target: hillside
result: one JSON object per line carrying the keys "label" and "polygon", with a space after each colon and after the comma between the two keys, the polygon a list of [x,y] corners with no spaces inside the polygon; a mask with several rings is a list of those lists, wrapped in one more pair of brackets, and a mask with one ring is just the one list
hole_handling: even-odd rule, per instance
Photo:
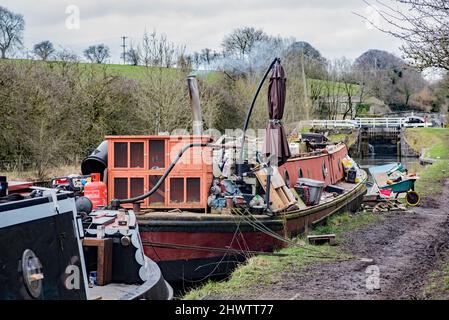
{"label": "hillside", "polygon": [[[180,69],[172,68],[137,66],[118,64],[96,64],[81,62],[77,63],[77,65],[84,71],[94,70],[99,72],[104,71],[111,74],[117,75],[136,80],[142,79],[149,73],[160,72],[176,74],[180,72]],[[340,96],[345,96],[345,87],[344,83],[335,82],[326,80],[314,79],[307,78],[309,95],[318,88],[319,96],[326,96],[326,89],[328,89],[335,93],[338,92]],[[37,60],[15,59],[1,60],[1,62],[11,62],[23,64],[45,64],[52,68],[59,68],[63,63],[56,61],[50,61],[46,62]],[[192,72],[210,83],[216,82],[224,73],[220,71],[197,71],[193,70]],[[353,84],[350,86],[354,96],[357,94],[359,89],[359,85]]]}

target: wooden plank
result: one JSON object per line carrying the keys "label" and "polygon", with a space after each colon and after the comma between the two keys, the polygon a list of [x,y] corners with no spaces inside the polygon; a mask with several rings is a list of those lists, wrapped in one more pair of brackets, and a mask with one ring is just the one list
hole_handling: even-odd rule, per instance
{"label": "wooden plank", "polygon": [[283,186],[285,186],[285,181],[279,172],[277,168],[273,168],[273,173],[271,178],[271,182],[273,186],[275,189],[280,188]]}
{"label": "wooden plank", "polygon": [[296,199],[291,190],[291,189],[286,186],[285,185],[282,189],[286,196],[288,198],[290,203],[295,203],[296,201]]}
{"label": "wooden plank", "polygon": [[[271,183],[270,192],[270,201],[271,203],[270,207],[274,213],[285,209],[288,207],[288,204],[285,204],[283,200],[281,198],[277,191],[278,190],[274,188],[272,184]],[[265,192],[266,190],[267,178],[267,175],[262,173],[262,170],[255,173],[255,174],[262,186],[264,190]]]}
{"label": "wooden plank", "polygon": [[284,205],[288,205],[290,202],[290,201],[284,192],[283,188],[282,187],[277,189],[276,190],[276,191],[278,194]]}
{"label": "wooden plank", "polygon": [[104,242],[105,239],[91,238],[84,238],[82,242],[83,242],[83,246],[95,246],[93,247],[103,246]]}
{"label": "wooden plank", "polygon": [[97,247],[97,284],[100,286],[106,285],[112,281],[112,260],[113,240],[110,238],[101,239],[93,238],[84,238],[83,241],[83,246],[92,247]]}
{"label": "wooden plank", "polygon": [[335,245],[336,243],[336,235],[334,234],[324,234],[320,235],[308,235],[307,238],[309,243],[312,244],[316,244],[314,245],[320,244],[329,243],[329,245]]}
{"label": "wooden plank", "polygon": [[104,285],[112,282],[112,261],[113,245],[113,241],[110,237],[109,239],[104,239],[106,240],[103,247],[103,256],[101,262],[102,262],[103,274],[102,285]]}
{"label": "wooden plank", "polygon": [[303,209],[307,208],[307,207],[299,195],[296,191],[295,189],[290,189],[290,190],[294,196],[296,200],[296,202],[295,204],[300,208],[298,209]]}
{"label": "wooden plank", "polygon": [[[272,212],[276,212],[280,210],[284,207],[284,205],[278,194],[275,189],[272,186],[270,189],[270,201],[271,203],[270,208],[274,211]],[[261,184],[264,190],[266,191],[267,180],[267,176],[262,174],[258,175],[256,172],[256,177],[258,177],[259,181]]]}

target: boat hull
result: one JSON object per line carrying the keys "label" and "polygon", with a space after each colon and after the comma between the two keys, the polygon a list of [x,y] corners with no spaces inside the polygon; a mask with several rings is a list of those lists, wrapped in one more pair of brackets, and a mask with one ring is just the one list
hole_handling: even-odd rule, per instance
{"label": "boat hull", "polygon": [[156,219],[152,217],[139,217],[140,232],[146,255],[158,263],[165,279],[170,282],[190,281],[194,282],[229,274],[235,267],[249,256],[262,252],[269,252],[282,247],[287,243],[279,238],[289,238],[299,235],[314,225],[324,221],[329,216],[340,212],[355,211],[360,205],[367,190],[363,183],[359,183],[355,188],[327,203],[305,209],[292,212],[272,218],[267,216],[257,216],[257,222],[249,217],[198,215],[200,218],[186,217],[167,218]]}
{"label": "boat hull", "polygon": [[238,221],[234,219],[224,220],[220,219],[196,220],[180,220],[162,221],[149,220],[141,221],[139,226],[145,254],[158,263],[165,279],[170,282],[187,281],[199,281],[210,277],[227,275],[238,264],[246,259],[249,251],[264,252],[271,252],[281,245],[279,241],[271,236],[257,229],[260,228],[267,228],[279,236],[283,234],[283,225],[281,221],[264,221],[258,225],[245,219]]}

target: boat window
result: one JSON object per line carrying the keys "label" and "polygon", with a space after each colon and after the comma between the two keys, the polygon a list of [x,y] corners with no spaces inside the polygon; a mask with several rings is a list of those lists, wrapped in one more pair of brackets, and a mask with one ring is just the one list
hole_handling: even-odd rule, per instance
{"label": "boat window", "polygon": [[298,173],[298,177],[301,178],[303,178],[303,172],[301,168],[300,168]]}
{"label": "boat window", "polygon": [[130,166],[133,168],[143,168],[144,166],[144,143],[142,142],[131,142],[130,145]]}
{"label": "boat window", "polygon": [[323,179],[325,179],[327,175],[327,168],[325,162],[323,162],[322,165],[322,171]]}
{"label": "boat window", "polygon": [[340,158],[338,160],[338,165],[339,163],[338,168],[340,173],[341,171],[341,167],[343,166],[340,165],[342,162]]}
{"label": "boat window", "polygon": [[136,197],[142,195],[144,192],[144,179],[142,178],[131,178],[130,181],[130,196],[132,197]]}
{"label": "boat window", "polygon": [[124,199],[128,198],[128,179],[126,178],[114,178],[114,198],[119,199]]}
{"label": "boat window", "polygon": [[187,178],[187,202],[200,202],[200,194],[201,196],[200,189],[200,178]]}
{"label": "boat window", "polygon": [[115,142],[114,145],[114,166],[117,168],[124,168],[128,167],[128,143],[126,142]]}
{"label": "boat window", "polygon": [[[165,180],[160,186],[155,193],[152,194],[149,198],[150,205],[157,206],[161,206],[165,205]],[[162,176],[152,175],[150,176],[149,177],[149,190],[151,190],[156,184],[161,177]]]}
{"label": "boat window", "polygon": [[289,176],[288,171],[286,171],[284,177],[285,183],[287,187],[290,187],[290,180]]}
{"label": "boat window", "polygon": [[170,181],[170,202],[176,202],[174,203],[184,202],[184,179],[182,178],[171,178]]}
{"label": "boat window", "polygon": [[164,168],[165,166],[165,141],[163,140],[150,140],[149,143],[149,168],[151,169],[155,169]]}

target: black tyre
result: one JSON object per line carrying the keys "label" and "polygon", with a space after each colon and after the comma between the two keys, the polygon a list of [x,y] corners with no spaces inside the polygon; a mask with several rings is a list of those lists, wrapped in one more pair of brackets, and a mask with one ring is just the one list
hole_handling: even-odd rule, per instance
{"label": "black tyre", "polygon": [[414,191],[408,191],[406,195],[406,203],[410,206],[415,206],[419,205],[421,199],[418,193]]}

